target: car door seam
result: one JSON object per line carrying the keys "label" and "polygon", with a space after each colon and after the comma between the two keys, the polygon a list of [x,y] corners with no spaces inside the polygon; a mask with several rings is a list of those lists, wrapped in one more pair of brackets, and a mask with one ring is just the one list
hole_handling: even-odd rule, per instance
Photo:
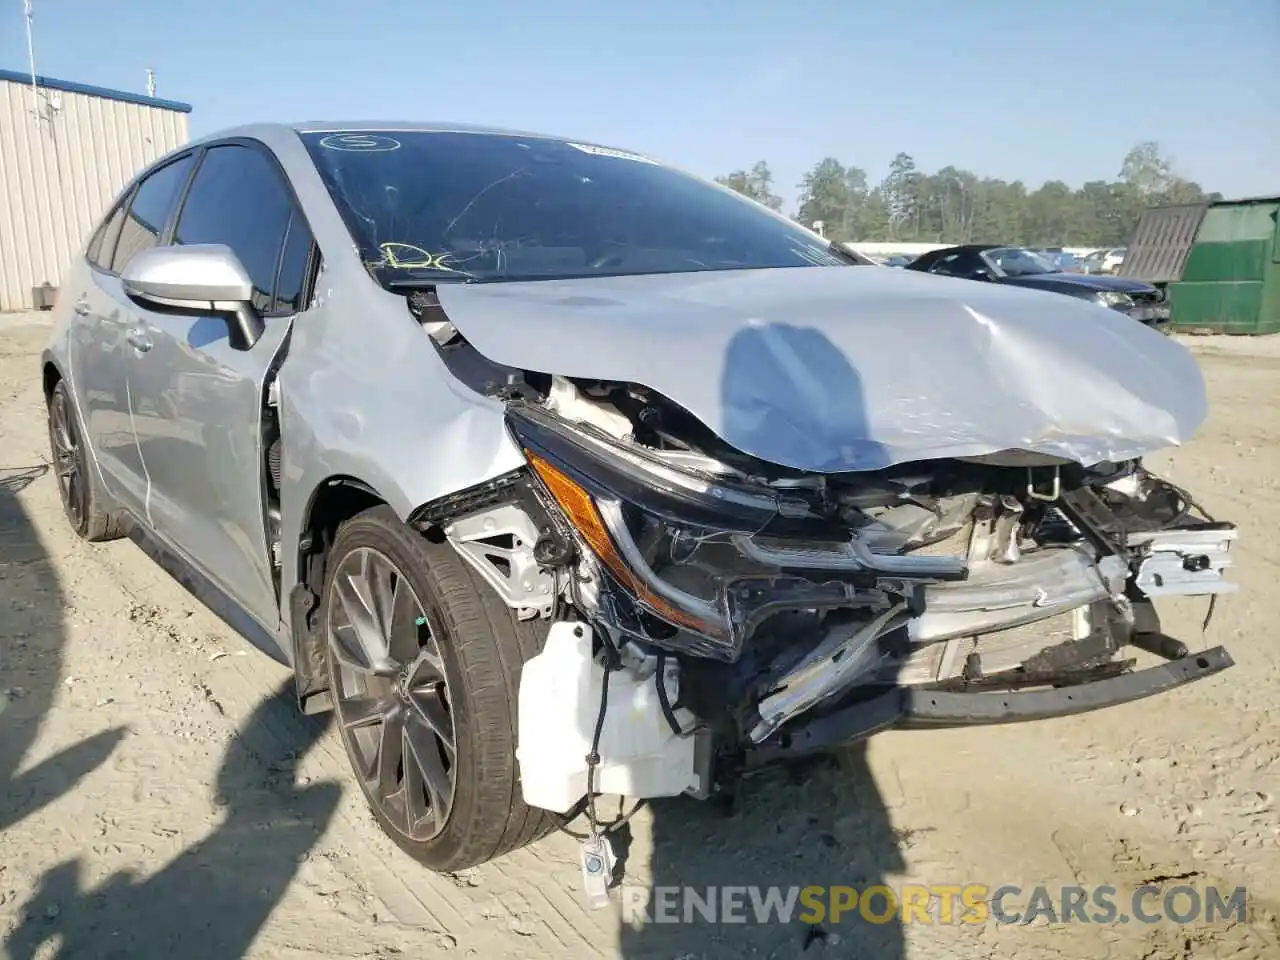
{"label": "car door seam", "polygon": [[125,379],[126,395],[131,429],[146,485],[146,489],[144,497],[144,510],[148,526],[154,529],[154,525],[151,514],[151,500],[152,484],[148,469],[139,443],[129,381],[127,373]]}

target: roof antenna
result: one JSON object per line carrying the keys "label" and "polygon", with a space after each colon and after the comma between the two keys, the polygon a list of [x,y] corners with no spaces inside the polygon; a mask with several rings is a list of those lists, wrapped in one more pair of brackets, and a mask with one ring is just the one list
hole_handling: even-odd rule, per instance
{"label": "roof antenna", "polygon": [[154,69],[149,68],[146,70],[147,80],[147,96],[154,99],[156,92],[155,73]]}

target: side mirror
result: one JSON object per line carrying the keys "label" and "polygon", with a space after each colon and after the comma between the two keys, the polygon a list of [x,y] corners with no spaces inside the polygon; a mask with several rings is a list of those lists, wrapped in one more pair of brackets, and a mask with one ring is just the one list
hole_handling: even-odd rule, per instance
{"label": "side mirror", "polygon": [[975,269],[970,275],[970,279],[981,281],[992,281],[994,277],[991,271],[984,267]]}
{"label": "side mirror", "polygon": [[222,315],[226,318],[231,345],[236,349],[247,350],[255,344],[265,330],[263,320],[252,303],[253,283],[235,253],[226,244],[157,246],[140,252],[127,263],[121,278],[125,293],[148,306]]}

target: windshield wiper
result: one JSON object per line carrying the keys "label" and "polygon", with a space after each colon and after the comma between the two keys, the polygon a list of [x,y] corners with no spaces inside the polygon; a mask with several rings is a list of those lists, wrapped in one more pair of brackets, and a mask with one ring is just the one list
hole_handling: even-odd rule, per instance
{"label": "windshield wiper", "polygon": [[389,289],[414,289],[438,285],[442,283],[483,283],[485,279],[474,275],[455,271],[440,271],[439,273],[428,276],[399,279],[392,279],[383,281],[383,285]]}

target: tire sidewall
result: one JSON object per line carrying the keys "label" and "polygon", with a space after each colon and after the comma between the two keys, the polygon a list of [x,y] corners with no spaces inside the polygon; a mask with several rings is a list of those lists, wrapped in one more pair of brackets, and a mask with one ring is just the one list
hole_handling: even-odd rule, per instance
{"label": "tire sidewall", "polygon": [[78,412],[64,381],[60,379],[51,393],[47,406],[47,427],[51,456],[55,472],[58,470],[57,449],[54,433],[53,408],[58,401],[62,402],[66,411],[66,424],[75,446],[74,456],[80,481],[80,517],[77,521],[70,508],[70,491],[64,492],[61,479],[56,477],[60,501],[67,521],[77,535],[85,537],[88,529],[91,507],[91,488],[92,480],[85,451],[84,434],[80,427]]}
{"label": "tire sidewall", "polygon": [[435,869],[447,869],[458,859],[476,814],[477,745],[474,741],[473,704],[471,692],[464,684],[464,673],[451,628],[430,571],[430,564],[443,558],[428,556],[426,540],[402,525],[391,509],[379,506],[345,523],[333,544],[326,567],[320,611],[328,678],[334,701],[335,719],[341,719],[337,708],[338,672],[329,648],[329,615],[333,580],[345,557],[360,546],[382,552],[395,566],[418,598],[443,661],[456,747],[453,805],[444,829],[432,839],[418,841],[405,836],[391,824],[371,795],[354,765],[354,751],[347,732],[339,722],[339,731],[359,787],[384,832],[407,854]]}

